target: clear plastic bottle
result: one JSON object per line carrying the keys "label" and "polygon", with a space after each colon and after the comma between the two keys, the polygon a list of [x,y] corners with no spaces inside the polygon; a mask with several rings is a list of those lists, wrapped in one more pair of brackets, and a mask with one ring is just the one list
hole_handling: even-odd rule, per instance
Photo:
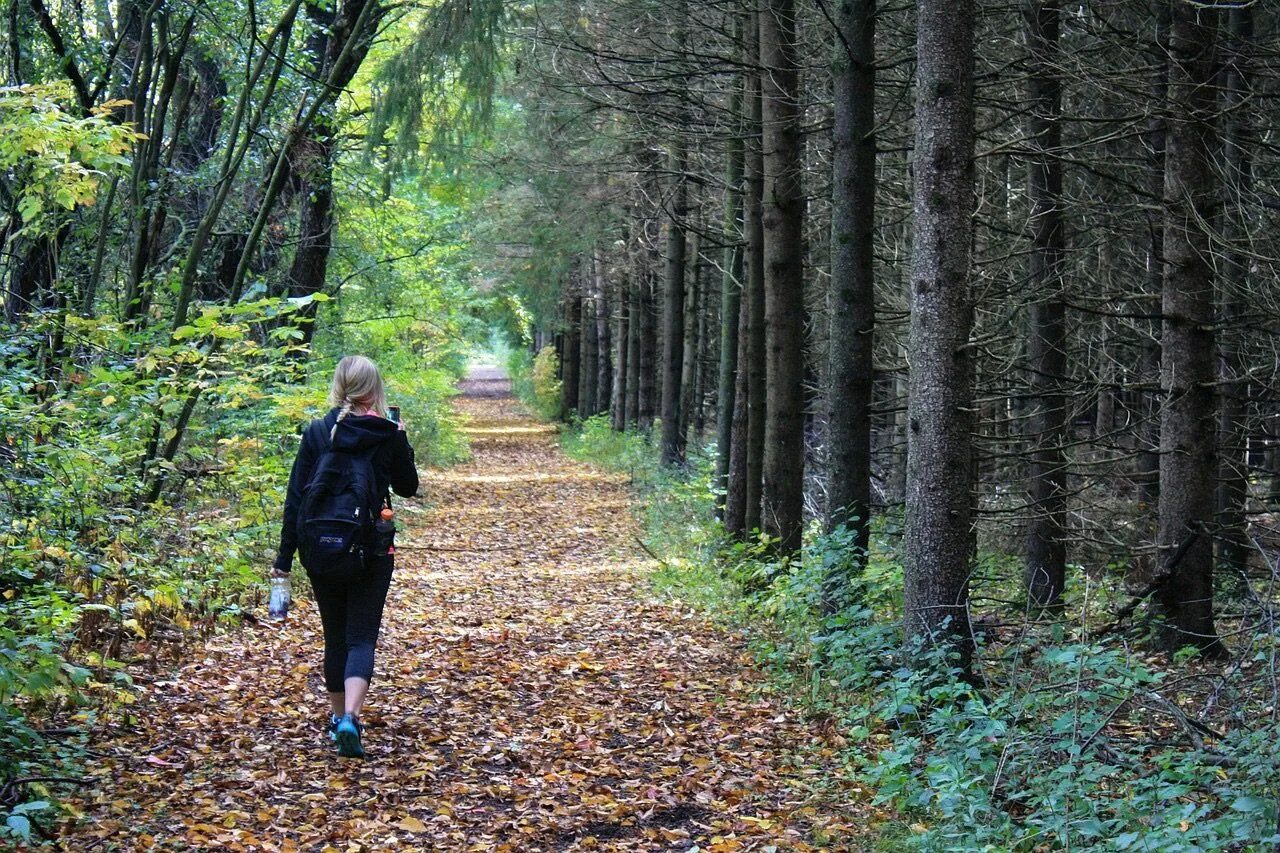
{"label": "clear plastic bottle", "polygon": [[288,576],[277,576],[273,575],[270,584],[269,611],[270,618],[277,620],[284,620],[287,616],[288,610],[291,603],[291,582]]}

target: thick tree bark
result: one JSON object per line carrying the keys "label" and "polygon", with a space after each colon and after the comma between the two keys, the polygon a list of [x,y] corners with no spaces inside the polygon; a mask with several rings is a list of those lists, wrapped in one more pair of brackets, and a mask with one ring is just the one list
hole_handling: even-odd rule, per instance
{"label": "thick tree bark", "polygon": [[952,651],[966,670],[973,654],[968,612],[972,480],[973,358],[969,340],[973,317],[971,282],[974,200],[974,0],[917,0],[918,23],[913,205],[913,248],[911,289],[909,431],[904,550],[905,630],[909,642]]}
{"label": "thick tree bark", "polygon": [[1030,438],[1033,445],[1028,492],[1031,517],[1025,534],[1025,586],[1031,603],[1042,607],[1059,605],[1066,578],[1065,516],[1066,506],[1066,463],[1063,447],[1066,437],[1066,333],[1063,276],[1065,245],[1062,217],[1062,167],[1058,152],[1061,145],[1061,90],[1059,50],[1060,7],[1057,0],[1026,0],[1024,11],[1029,57],[1029,138],[1028,189],[1031,247],[1028,283],[1031,297],[1028,351],[1030,394],[1033,408],[1030,419]]}
{"label": "thick tree bark", "polygon": [[[874,378],[873,343],[875,313],[874,272],[874,243],[876,188],[875,87],[875,0],[841,0],[837,5],[833,88],[834,110],[830,317],[828,384],[828,502],[826,524],[828,532],[843,525],[855,530],[855,572],[861,565],[868,546],[871,505],[872,395]],[[848,582],[844,575],[828,578],[824,601],[828,610],[836,609]]]}
{"label": "thick tree bark", "polygon": [[1213,162],[1216,151],[1216,49],[1218,13],[1211,9],[1199,9],[1184,0],[1172,0],[1164,196],[1165,212],[1161,389],[1165,400],[1161,420],[1160,489],[1158,551],[1162,568],[1189,535],[1197,536],[1155,596],[1161,646],[1169,652],[1190,644],[1216,656],[1225,653],[1213,625],[1213,542],[1208,530],[1213,521],[1217,468],[1215,406],[1214,273],[1211,238],[1206,226],[1217,221],[1220,207]]}
{"label": "thick tree bark", "polygon": [[774,540],[777,553],[788,556],[800,549],[803,524],[804,421],[804,330],[803,225],[806,202],[802,185],[802,116],[799,93],[795,0],[765,0],[759,20],[764,177],[763,204],[767,385],[762,502],[763,530]]}

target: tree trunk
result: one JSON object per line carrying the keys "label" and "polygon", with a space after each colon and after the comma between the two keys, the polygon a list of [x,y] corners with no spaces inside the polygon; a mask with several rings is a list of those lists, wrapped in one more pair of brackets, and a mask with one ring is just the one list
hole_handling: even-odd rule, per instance
{"label": "tree trunk", "polygon": [[627,295],[627,356],[626,367],[627,373],[624,422],[627,428],[637,425],[640,419],[641,354],[644,325],[644,304],[642,300],[643,272],[633,261],[629,268]]}
{"label": "tree trunk", "polygon": [[681,383],[680,419],[682,436],[687,446],[691,431],[695,433],[693,437],[696,443],[695,414],[698,403],[699,327],[699,313],[701,294],[700,266],[701,238],[696,227],[689,236],[688,267],[685,274],[687,283],[684,310],[684,330]]}
{"label": "tree trunk", "polygon": [[[1148,239],[1145,294],[1137,308],[1139,313],[1158,314],[1164,278],[1163,226],[1159,205],[1164,193],[1166,129],[1163,109],[1154,108],[1146,131],[1147,147],[1151,151],[1149,177],[1152,197],[1148,219]],[[1136,437],[1138,450],[1136,479],[1139,499],[1154,515],[1159,496],[1160,399],[1154,390],[1144,390],[1140,397],[1140,423]],[[1151,103],[1156,106],[1165,104],[1168,73],[1169,0],[1151,0],[1155,28],[1153,62],[1155,69],[1151,86]],[[1153,323],[1142,347],[1140,380],[1150,388],[1159,384],[1161,349],[1160,329]]]}
{"label": "tree trunk", "polygon": [[1028,284],[1034,300],[1030,307],[1031,332],[1028,343],[1031,400],[1030,437],[1033,447],[1029,477],[1030,519],[1025,536],[1025,585],[1031,604],[1042,607],[1059,605],[1065,583],[1066,571],[1065,524],[1066,498],[1066,462],[1062,446],[1066,439],[1066,396],[1064,390],[1067,368],[1063,267],[1065,248],[1062,217],[1062,166],[1058,155],[1061,144],[1061,91],[1059,51],[1060,8],[1057,0],[1027,0],[1024,10],[1029,58],[1029,136],[1028,190],[1031,246]]}
{"label": "tree trunk", "polygon": [[597,250],[594,256],[593,266],[595,271],[595,315],[593,319],[597,346],[596,351],[595,398],[596,404],[594,414],[606,413],[610,408],[612,396],[612,374],[611,341],[609,315],[611,301],[605,274],[604,256]]}
{"label": "tree trunk", "polygon": [[628,361],[630,342],[628,307],[630,284],[628,272],[624,264],[621,269],[614,297],[611,301],[612,315],[612,336],[613,351],[612,366],[613,372],[611,386],[610,403],[611,425],[615,431],[625,431],[627,424]]}
{"label": "tree trunk", "polygon": [[682,378],[684,355],[684,316],[686,248],[685,221],[687,202],[687,185],[685,179],[687,154],[683,141],[678,141],[673,147],[672,170],[676,177],[666,227],[666,270],[664,290],[661,416],[662,421],[661,462],[667,466],[684,464],[685,448],[682,412]]}
{"label": "tree trunk", "polygon": [[974,369],[969,340],[973,317],[970,274],[974,228],[974,0],[917,0],[918,48],[913,203],[913,245],[909,344],[910,370],[905,536],[904,540],[905,632],[909,642],[956,652],[958,665],[967,670],[971,661],[972,645],[968,615],[972,478],[973,386]]}
{"label": "tree trunk", "polygon": [[[724,207],[722,271],[719,332],[720,338],[717,385],[717,449],[715,484],[717,491],[717,514],[728,525],[729,518],[726,512],[728,484],[734,436],[734,420],[737,416],[737,376],[739,368],[739,333],[743,267],[742,234],[742,185],[744,162],[744,145],[740,133],[726,144],[726,186]],[[730,97],[730,115],[736,118],[742,114],[743,98],[741,90],[735,86]],[[736,40],[741,41],[743,33],[741,23],[736,25]],[[738,508],[734,524],[740,524],[741,512]]]}
{"label": "tree trunk", "polygon": [[[868,546],[871,505],[871,463],[874,311],[874,244],[876,189],[875,85],[875,0],[841,0],[837,6],[833,91],[834,112],[829,359],[828,484],[827,531],[846,525],[855,532],[855,573],[861,567]],[[848,577],[828,577],[824,599],[828,611],[838,608]]]}
{"label": "tree trunk", "polygon": [[1246,212],[1252,209],[1246,200],[1253,192],[1253,152],[1254,138],[1251,100],[1252,88],[1250,61],[1254,35],[1254,7],[1242,6],[1230,11],[1230,44],[1227,63],[1225,159],[1230,197],[1238,201],[1224,215],[1228,251],[1223,265],[1224,279],[1221,296],[1223,333],[1219,363],[1221,389],[1218,440],[1221,453],[1217,506],[1219,565],[1231,571],[1242,571],[1246,567],[1249,551],[1246,535],[1246,513],[1248,497],[1248,364],[1241,350],[1239,331],[1230,327],[1247,309],[1244,295],[1251,293],[1250,263],[1245,247],[1257,226]]}
{"label": "tree trunk", "polygon": [[[762,99],[762,74],[758,73],[752,76],[749,113],[751,118],[745,185],[747,194],[745,207],[748,269],[744,297],[749,326],[746,350],[747,366],[747,432],[745,444],[745,501],[744,522],[747,533],[762,529],[763,478],[768,401],[767,396],[767,352],[766,348],[764,230],[763,216],[764,182]],[[755,63],[759,62],[759,13],[757,10],[753,32]]]}
{"label": "tree trunk", "polygon": [[581,330],[582,300],[574,272],[570,274],[570,293],[566,295],[565,313],[566,317],[561,364],[562,397],[561,416],[563,420],[570,420],[577,415],[579,408],[579,385],[581,350]]}
{"label": "tree trunk", "polygon": [[[743,281],[738,330],[739,365],[735,388],[736,400],[726,501],[726,529],[741,540],[760,527],[760,499],[764,445],[765,387],[764,293],[762,204],[763,200],[763,162],[761,130],[760,72],[747,71],[745,83],[746,114],[743,193]],[[750,69],[758,66],[759,36],[759,14],[754,6],[747,25],[745,65]]]}
{"label": "tree trunk", "polygon": [[579,324],[580,348],[579,393],[579,414],[582,419],[592,417],[597,411],[597,379],[599,348],[596,320],[596,304],[599,296],[596,290],[595,262],[593,258],[587,262],[583,280],[584,296],[581,302]]}
{"label": "tree trunk", "polygon": [[803,225],[806,201],[802,186],[802,113],[800,109],[795,0],[765,0],[760,17],[760,54],[764,174],[763,209],[767,380],[762,502],[763,530],[774,539],[776,552],[791,555],[800,549],[803,523],[804,422],[804,320]]}
{"label": "tree trunk", "polygon": [[1213,625],[1213,545],[1208,525],[1212,525],[1217,471],[1215,407],[1214,274],[1211,238],[1205,227],[1217,219],[1219,208],[1213,162],[1215,151],[1217,12],[1173,0],[1170,35],[1170,64],[1167,118],[1165,182],[1164,269],[1161,380],[1164,403],[1161,420],[1160,499],[1158,541],[1159,572],[1190,535],[1195,537],[1155,596],[1161,647],[1171,652],[1191,644],[1214,656],[1225,653]]}
{"label": "tree trunk", "polygon": [[16,322],[42,304],[44,295],[50,292],[57,276],[59,251],[61,246],[61,231],[59,236],[42,235],[29,243],[16,262],[9,267],[9,279],[4,306],[5,320]]}
{"label": "tree trunk", "polygon": [[640,318],[641,324],[638,395],[638,425],[643,432],[652,429],[657,401],[656,383],[659,366],[657,331],[657,315],[653,268],[646,267],[640,293]]}

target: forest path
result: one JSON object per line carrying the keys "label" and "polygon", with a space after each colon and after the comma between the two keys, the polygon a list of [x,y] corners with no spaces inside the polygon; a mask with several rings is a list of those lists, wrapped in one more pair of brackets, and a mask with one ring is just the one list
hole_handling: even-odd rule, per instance
{"label": "forest path", "polygon": [[69,849],[372,850],[685,850],[852,849],[859,791],[837,783],[839,759],[814,726],[769,697],[738,642],[698,614],[650,600],[624,479],[569,459],[557,447],[555,429],[528,418],[509,394],[501,371],[474,372],[457,401],[472,442],[473,458],[466,464],[425,473],[421,500],[401,502],[398,563],[378,654],[378,670],[365,716],[367,761],[339,760],[322,737],[319,626],[310,601],[299,601],[286,626],[256,625],[215,638],[178,671],[147,685],[135,728],[96,744],[95,789],[77,804],[86,817],[64,840]]}

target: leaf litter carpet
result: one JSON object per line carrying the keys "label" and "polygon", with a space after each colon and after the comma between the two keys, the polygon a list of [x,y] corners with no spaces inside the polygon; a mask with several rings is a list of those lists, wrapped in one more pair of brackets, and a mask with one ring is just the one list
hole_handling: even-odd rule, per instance
{"label": "leaf litter carpet", "polygon": [[682,606],[653,601],[645,576],[652,567],[637,546],[625,479],[570,460],[558,450],[554,429],[528,418],[493,376],[469,381],[456,404],[466,419],[474,456],[468,464],[425,473],[421,498],[399,503],[400,544],[365,721],[367,762],[337,759],[321,731],[326,712],[320,677],[319,623],[310,600],[297,601],[286,625],[249,625],[205,643],[182,668],[148,684],[133,727],[105,731],[95,746],[94,787],[74,804],[85,816],[63,830],[66,849],[368,850],[547,851],[598,849],[702,851],[853,849],[860,790],[842,779],[838,754],[818,729],[769,694],[738,640]]}

